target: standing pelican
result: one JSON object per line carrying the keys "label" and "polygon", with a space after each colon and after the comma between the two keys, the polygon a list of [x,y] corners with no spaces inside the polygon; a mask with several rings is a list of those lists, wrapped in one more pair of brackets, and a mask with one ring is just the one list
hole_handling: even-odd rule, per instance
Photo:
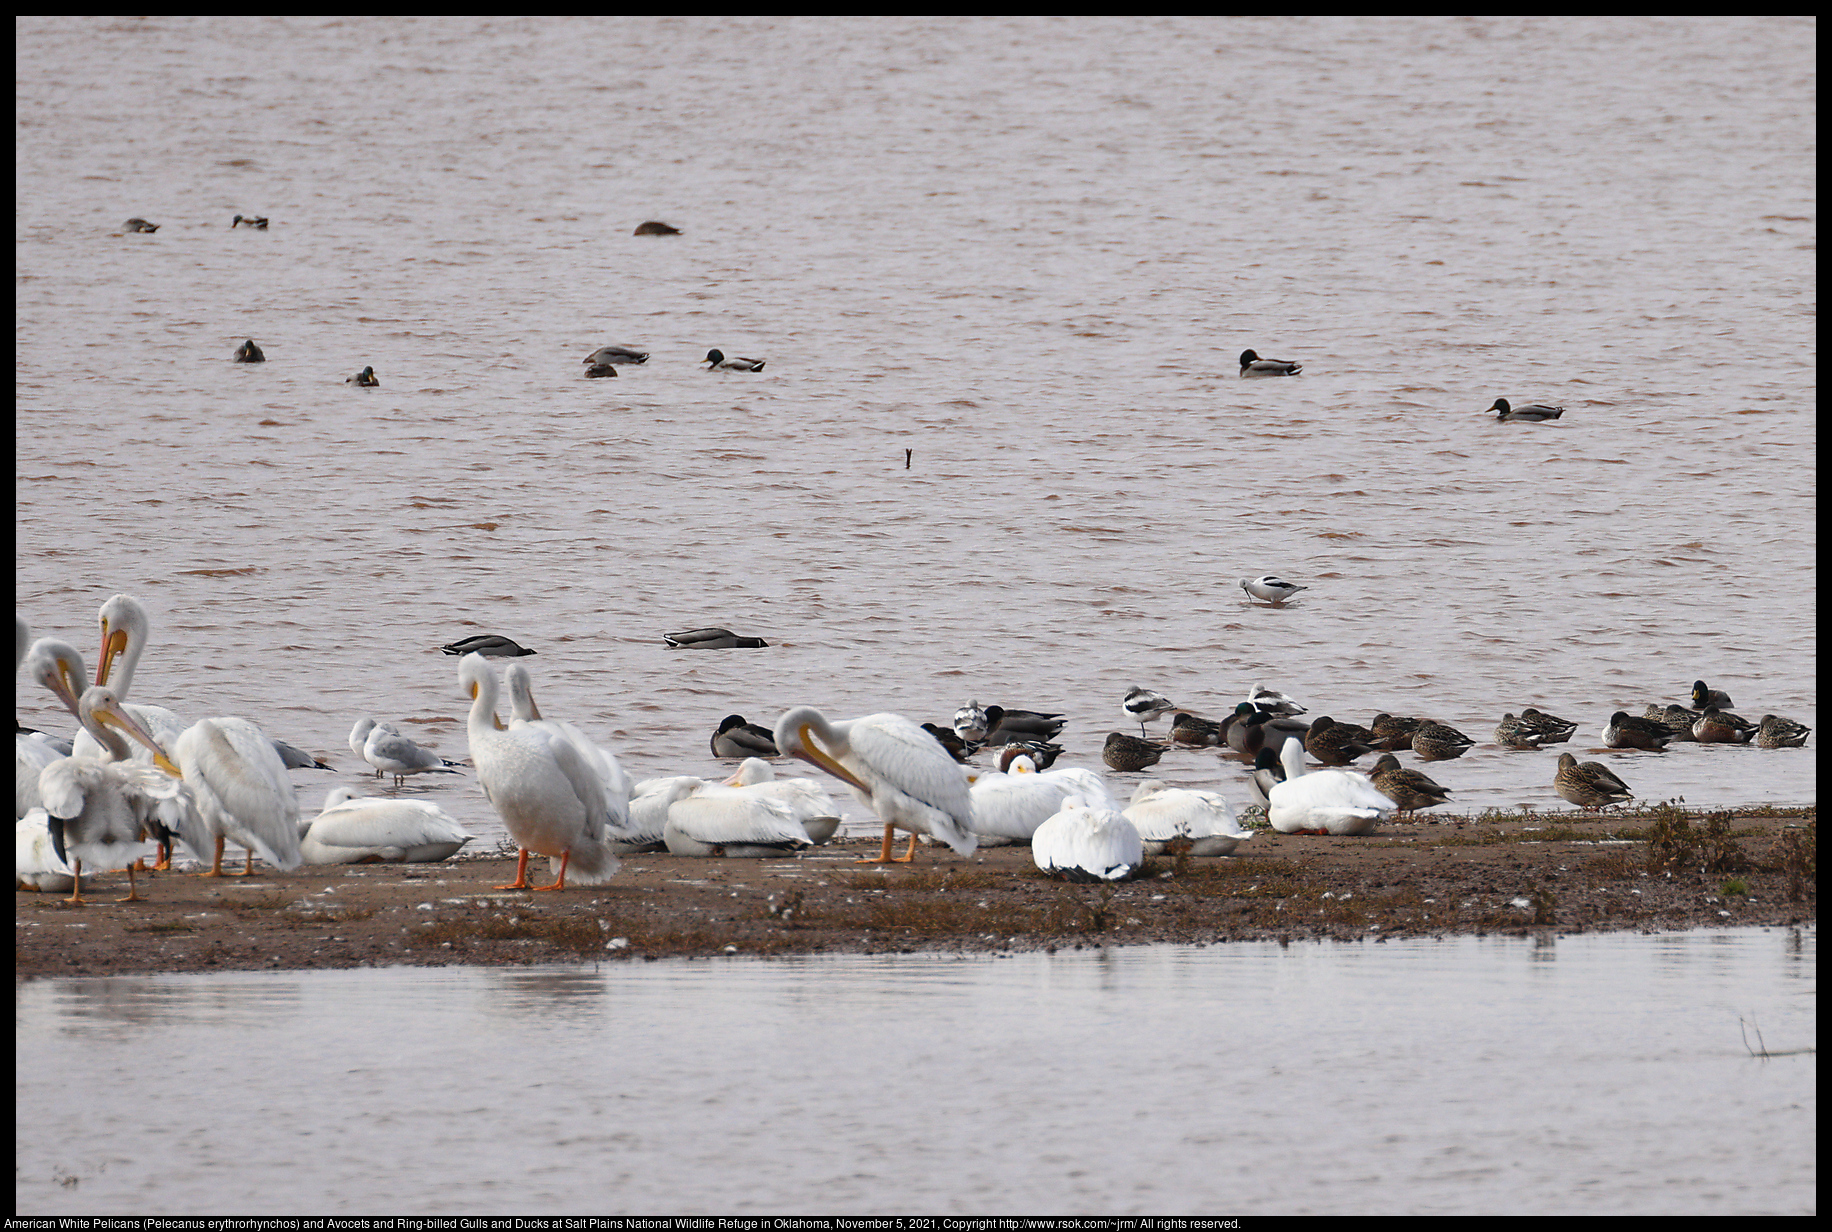
{"label": "standing pelican", "polygon": [[1338,770],[1304,772],[1302,745],[1288,740],[1280,752],[1286,779],[1268,791],[1268,818],[1273,828],[1283,833],[1355,835],[1370,832],[1379,820],[1394,813],[1396,805],[1363,774]]}
{"label": "standing pelican", "polygon": [[[467,726],[470,749],[481,786],[519,849],[516,882],[496,889],[562,890],[569,870],[583,885],[608,882],[621,865],[611,847],[604,782],[571,743],[529,723],[498,731],[495,714],[500,685],[483,656],[472,653],[460,658],[459,685],[472,699]],[[530,853],[546,855],[556,862],[554,883],[546,886],[529,886],[526,867]]]}
{"label": "standing pelican", "polygon": [[916,836],[926,834],[947,843],[957,854],[970,855],[975,849],[972,806],[966,779],[949,754],[915,722],[896,714],[880,713],[849,721],[830,722],[816,708],[804,706],[790,709],[779,718],[774,741],[784,755],[805,759],[851,786],[857,799],[869,806],[885,827],[880,857],[859,863],[890,863],[894,829],[904,829],[911,834],[908,852],[894,862],[913,860]]}
{"label": "standing pelican", "polygon": [[195,798],[197,814],[208,837],[203,845],[186,839],[194,854],[203,859],[202,847],[213,841],[212,867],[204,876],[223,876],[222,859],[228,839],[245,849],[244,876],[252,875],[255,854],[280,870],[292,870],[302,862],[299,844],[299,809],[293,784],[270,739],[252,721],[234,716],[201,719],[179,735],[171,752]]}
{"label": "standing pelican", "polygon": [[512,729],[525,724],[541,729],[569,743],[598,775],[604,785],[608,828],[619,837],[628,830],[631,782],[615,755],[607,748],[592,741],[569,722],[543,718],[535,701],[530,673],[522,663],[512,663],[504,671],[504,682],[509,692]]}
{"label": "standing pelican", "polygon": [[437,806],[421,801],[372,799],[354,796],[349,788],[341,787],[330,790],[321,814],[300,824],[301,853],[306,863],[317,865],[387,862],[434,862],[448,858],[473,838],[456,821]]}

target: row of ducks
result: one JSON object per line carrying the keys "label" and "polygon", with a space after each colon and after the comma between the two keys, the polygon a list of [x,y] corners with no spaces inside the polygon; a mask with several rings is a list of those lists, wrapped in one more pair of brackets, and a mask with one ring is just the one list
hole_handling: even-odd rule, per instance
{"label": "row of ducks", "polygon": [[[150,222],[142,217],[134,217],[127,220],[122,226],[123,232],[152,234],[159,230],[160,224]],[[269,218],[262,216],[244,216],[236,213],[232,221],[232,229],[243,227],[259,230],[267,230],[269,226]]]}
{"label": "row of ducks", "polygon": [[[661,635],[669,648],[700,650],[744,648],[767,648],[770,644],[762,638],[738,635],[723,627],[706,627]],[[501,635],[475,635],[444,645],[440,648],[444,654],[459,656],[469,653],[477,653],[489,657],[519,657],[539,653]]]}
{"label": "row of ducks", "polygon": [[[1496,412],[1498,422],[1543,422],[1559,419],[1564,413],[1564,407],[1537,403],[1513,406],[1507,398],[1498,398],[1483,413]],[[1290,361],[1261,358],[1253,348],[1242,352],[1240,358],[1240,377],[1245,378],[1296,376],[1302,372],[1302,364]]]}
{"label": "row of ducks", "polygon": [[[646,363],[650,353],[617,346],[606,346],[585,359],[587,378],[617,377],[617,366]],[[727,357],[717,348],[709,350],[703,361],[708,365],[707,370],[725,370],[751,372],[761,372],[767,361],[743,357]],[[252,339],[247,339],[235,349],[232,360],[238,363],[266,363],[265,351]],[[362,388],[379,388],[380,382],[372,366],[366,366],[354,375],[346,378],[343,383]]]}

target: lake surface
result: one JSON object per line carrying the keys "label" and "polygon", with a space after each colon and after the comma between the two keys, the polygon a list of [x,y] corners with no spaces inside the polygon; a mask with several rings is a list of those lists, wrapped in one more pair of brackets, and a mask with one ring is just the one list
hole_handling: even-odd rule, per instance
{"label": "lake surface", "polygon": [[658,962],[507,970],[397,969],[30,981],[16,987],[16,1211],[22,1214],[674,1214],[1811,1213],[1816,1207],[1816,1055],[1751,1057],[1738,1022],[1751,1021],[1776,1053],[1816,1041],[1816,929],[1557,938],[1149,947],[996,957],[865,956]]}
{"label": "lake surface", "polygon": [[[1612,710],[1685,699],[1695,677],[1729,691],[1743,713],[1816,721],[1816,23],[1769,18],[869,19],[296,19],[253,14],[235,19],[31,17],[16,23],[16,604],[34,629],[94,650],[96,608],[118,590],[146,601],[154,627],[132,696],[191,716],[243,713],[340,767],[297,779],[312,809],[335,784],[376,785],[343,743],[356,718],[382,717],[462,760],[464,699],[440,643],[487,631],[529,644],[541,705],[619,751],[633,777],[714,771],[706,741],[728,712],[769,723],[791,704],[946,721],[966,699],[1067,712],[1065,764],[1092,765],[1133,684],[1215,715],[1263,682],[1340,719],[1426,713],[1487,742],[1502,713],[1536,705],[1580,722],[1585,758]],[[1684,745],[1667,754],[1603,754],[1642,799],[1719,805],[1816,801],[1812,753]],[[1556,754],[1484,746],[1432,771],[1461,808],[1564,807],[1551,790]],[[411,785],[490,839],[503,831],[469,777]],[[661,633],[709,624],[768,638],[762,652],[670,653]],[[1177,750],[1161,776],[1247,799],[1237,764]],[[1310,587],[1283,610],[1248,605],[1235,579],[1274,572]],[[609,342],[654,353],[613,380],[583,380],[581,357]],[[1501,425],[1483,411],[1498,396],[1566,405],[1557,423]],[[1305,364],[1298,379],[1239,381],[1245,347]],[[701,370],[709,347],[768,360],[757,375]],[[68,730],[48,695],[21,688],[24,720]],[[244,337],[266,348],[265,365],[228,362]],[[650,217],[682,228],[673,239],[631,236]],[[268,231],[230,228],[235,213],[271,216]],[[120,234],[130,215],[160,222],[157,234]],[[342,384],[372,364],[379,390]]]}

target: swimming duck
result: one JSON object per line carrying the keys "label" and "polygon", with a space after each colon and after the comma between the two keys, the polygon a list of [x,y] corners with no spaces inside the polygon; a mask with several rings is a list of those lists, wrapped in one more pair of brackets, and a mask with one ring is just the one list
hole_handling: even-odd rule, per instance
{"label": "swimming duck", "polygon": [[1297,593],[1310,587],[1291,584],[1273,575],[1264,575],[1256,579],[1239,579],[1239,586],[1252,598],[1258,598],[1276,606],[1281,605]]}
{"label": "swimming duck", "polygon": [[1630,716],[1621,710],[1614,712],[1602,732],[1605,747],[1617,749],[1641,749],[1661,752],[1672,739],[1672,734],[1664,723]]}
{"label": "swimming duck", "polygon": [[1395,812],[1395,803],[1366,776],[1351,771],[1325,770],[1305,774],[1302,748],[1288,741],[1280,756],[1286,778],[1268,791],[1268,818],[1273,828],[1283,833],[1305,834],[1358,835],[1370,832],[1379,821]]}
{"label": "swimming duck", "polygon": [[1138,831],[1109,801],[1091,802],[1073,795],[1064,801],[1062,809],[1038,826],[1031,839],[1033,861],[1044,873],[1074,882],[1092,883],[1120,881],[1137,874],[1143,865],[1143,843]]}
{"label": "swimming duck", "polygon": [[346,378],[344,383],[351,384],[361,387],[379,387],[379,381],[375,376],[373,368],[366,365],[363,370],[353,376]]}
{"label": "swimming duck", "polygon": [[1415,717],[1391,715],[1383,712],[1375,717],[1370,726],[1372,737],[1370,741],[1376,748],[1388,751],[1411,750],[1412,737],[1423,721]]}
{"label": "swimming duck", "polygon": [[1751,723],[1739,716],[1714,706],[1706,708],[1693,725],[1693,733],[1696,740],[1702,743],[1749,743],[1758,731],[1758,725]]}
{"label": "swimming duck", "polygon": [[668,647],[695,650],[706,650],[740,648],[765,648],[770,644],[760,638],[739,636],[724,628],[707,627],[662,635]]}
{"label": "swimming duck", "polygon": [[490,657],[517,657],[537,654],[535,650],[523,647],[508,638],[497,635],[474,635],[440,647],[443,653],[458,656],[475,653]]}
{"label": "swimming duck", "polygon": [[145,233],[153,233],[159,229],[159,224],[152,223],[142,218],[136,217],[128,219],[123,225],[124,232]]}
{"label": "swimming duck", "polygon": [[704,362],[709,364],[708,370],[723,369],[753,372],[761,371],[767,361],[741,357],[727,358],[719,349],[713,349],[708,352]]}
{"label": "swimming duck", "polygon": [[1288,717],[1306,713],[1307,708],[1282,692],[1266,688],[1256,683],[1250,691],[1246,700],[1256,708],[1275,716]]}
{"label": "swimming duck", "polygon": [[1157,763],[1162,757],[1164,746],[1114,731],[1109,735],[1103,748],[1103,761],[1116,771],[1130,772],[1143,770]]}
{"label": "swimming duck", "polygon": [[1563,407],[1534,404],[1512,407],[1506,398],[1497,398],[1494,404],[1483,412],[1494,411],[1498,413],[1498,422],[1540,422],[1560,418],[1564,412]]}
{"label": "swimming duck", "polygon": [[747,722],[742,715],[733,714],[725,717],[711,738],[710,749],[715,758],[771,758],[779,756],[771,730],[754,723]]}
{"label": "swimming duck", "polygon": [[1662,724],[1669,730],[1673,742],[1694,741],[1693,726],[1698,717],[1697,713],[1683,706],[1672,704],[1667,705],[1649,704],[1644,710],[1643,718]]}
{"label": "swimming duck", "polygon": [[588,366],[583,374],[587,378],[616,378],[618,374],[615,367],[607,363],[601,363]]}
{"label": "swimming duck", "polygon": [[249,338],[235,351],[234,362],[247,363],[258,363],[266,361],[263,351]]}
{"label": "swimming duck", "polygon": [[1123,702],[1123,708],[1128,717],[1139,722],[1141,726],[1141,736],[1144,737],[1146,724],[1160,715],[1177,709],[1175,704],[1160,694],[1135,685],[1126,695]]}
{"label": "swimming duck", "polygon": [[1426,718],[1414,733],[1412,744],[1413,751],[1424,760],[1446,760],[1459,757],[1476,742],[1453,727]]}
{"label": "swimming duck", "polygon": [[1796,721],[1771,714],[1764,715],[1759,725],[1755,741],[1758,747],[1769,749],[1803,747],[1811,729]]}
{"label": "swimming duck", "polygon": [[994,747],[1025,740],[1053,741],[1066,724],[1066,720],[1060,713],[1049,713],[1018,709],[1006,709],[997,705],[985,707],[987,733],[984,740],[985,746]]}
{"label": "swimming duck", "polygon": [[1374,746],[1361,738],[1367,730],[1353,724],[1338,724],[1330,716],[1319,716],[1310,726],[1304,738],[1304,749],[1315,759],[1326,766],[1345,766],[1364,753],[1376,751]]}
{"label": "swimming duck", "polygon": [[1274,716],[1253,707],[1251,703],[1243,702],[1237,705],[1233,721],[1224,725],[1223,737],[1231,750],[1247,756],[1254,756],[1263,748],[1270,748],[1277,752],[1284,742],[1295,740],[1301,745],[1311,725],[1297,719]]}
{"label": "swimming duck", "polygon": [[1601,808],[1630,799],[1633,794],[1623,781],[1601,762],[1579,763],[1571,753],[1560,755],[1554,784],[1557,795],[1581,808]]}
{"label": "swimming duck", "polygon": [[1137,784],[1130,804],[1121,814],[1138,830],[1145,855],[1157,855],[1168,847],[1183,847],[1187,855],[1207,857],[1227,855],[1252,834],[1240,826],[1229,803],[1217,793],[1171,787],[1161,781],[1148,779]]}
{"label": "swimming duck", "polygon": [[647,236],[651,235],[660,236],[681,234],[679,229],[660,221],[650,220],[642,223],[634,230],[633,235],[638,236]]}
{"label": "swimming duck", "polygon": [[1702,711],[1709,707],[1716,707],[1723,710],[1734,710],[1735,704],[1726,692],[1709,688],[1703,680],[1697,680],[1692,687],[1691,704],[1694,711]]}
{"label": "swimming duck", "polygon": [[268,217],[244,216],[236,214],[232,222],[232,229],[242,225],[254,229],[267,230],[269,225]]}
{"label": "swimming duck", "polygon": [[1377,789],[1394,801],[1401,811],[1410,812],[1446,803],[1450,792],[1420,771],[1403,767],[1395,756],[1390,753],[1383,755],[1374,766],[1370,779]]}
{"label": "swimming duck", "polygon": [[1240,374],[1241,378],[1254,377],[1273,377],[1298,375],[1302,369],[1301,363],[1272,359],[1261,359],[1253,348],[1242,352],[1240,359]]}
{"label": "swimming duck", "polygon": [[1203,719],[1190,713],[1184,712],[1177,715],[1173,721],[1170,734],[1174,743],[1192,747],[1215,747],[1224,743],[1225,733],[1223,723]]}
{"label": "swimming duck", "polygon": [[598,349],[582,361],[587,365],[638,364],[645,363],[649,357],[649,353],[621,346],[608,345]]}

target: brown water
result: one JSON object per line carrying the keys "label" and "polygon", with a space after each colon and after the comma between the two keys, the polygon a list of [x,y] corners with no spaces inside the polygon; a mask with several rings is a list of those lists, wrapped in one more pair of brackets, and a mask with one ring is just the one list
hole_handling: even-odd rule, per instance
{"label": "brown water", "polygon": [[[634,777],[713,770],[706,739],[727,712],[767,722],[793,703],[945,720],[968,698],[1068,712],[1068,761],[1090,765],[1134,683],[1215,714],[1263,681],[1337,717],[1427,713],[1486,741],[1501,713],[1534,704],[1581,722],[1583,756],[1613,709],[1682,699],[1695,677],[1729,690],[1743,712],[1815,720],[1815,37],[1812,21],[1759,19],[1109,20],[296,20],[30,18],[17,25],[17,605],[35,629],[93,647],[96,607],[116,590],[141,596],[155,623],[133,696],[192,715],[244,713],[372,785],[342,742],[357,717],[393,718],[452,758],[466,755],[455,667],[437,645],[482,631],[530,643],[541,704],[616,748]],[[1643,799],[1719,804],[1816,800],[1812,754],[1693,746],[1606,757]],[[1558,807],[1553,755],[1484,746],[1432,772],[1464,807]],[[713,623],[769,639],[766,652],[669,653],[660,633]],[[471,778],[415,785],[486,835],[501,832]],[[1180,751],[1164,777],[1246,798],[1235,765]],[[1286,610],[1247,606],[1234,580],[1273,571],[1310,587]],[[582,380],[580,358],[608,341],[654,352],[615,380]],[[1482,412],[1497,395],[1570,408],[1550,425],[1500,425]],[[1242,348],[1304,362],[1300,379],[1238,381]],[[763,374],[708,374],[695,363],[710,347],[769,360]],[[21,693],[26,720],[67,727],[37,690]],[[681,226],[677,239],[631,238],[646,217]],[[266,348],[266,365],[227,362],[243,337]],[[229,229],[233,213],[270,215],[268,232]],[[162,223],[156,235],[114,233],[132,214]],[[333,776],[296,774],[314,807]],[[340,383],[372,364],[381,389]]]}

